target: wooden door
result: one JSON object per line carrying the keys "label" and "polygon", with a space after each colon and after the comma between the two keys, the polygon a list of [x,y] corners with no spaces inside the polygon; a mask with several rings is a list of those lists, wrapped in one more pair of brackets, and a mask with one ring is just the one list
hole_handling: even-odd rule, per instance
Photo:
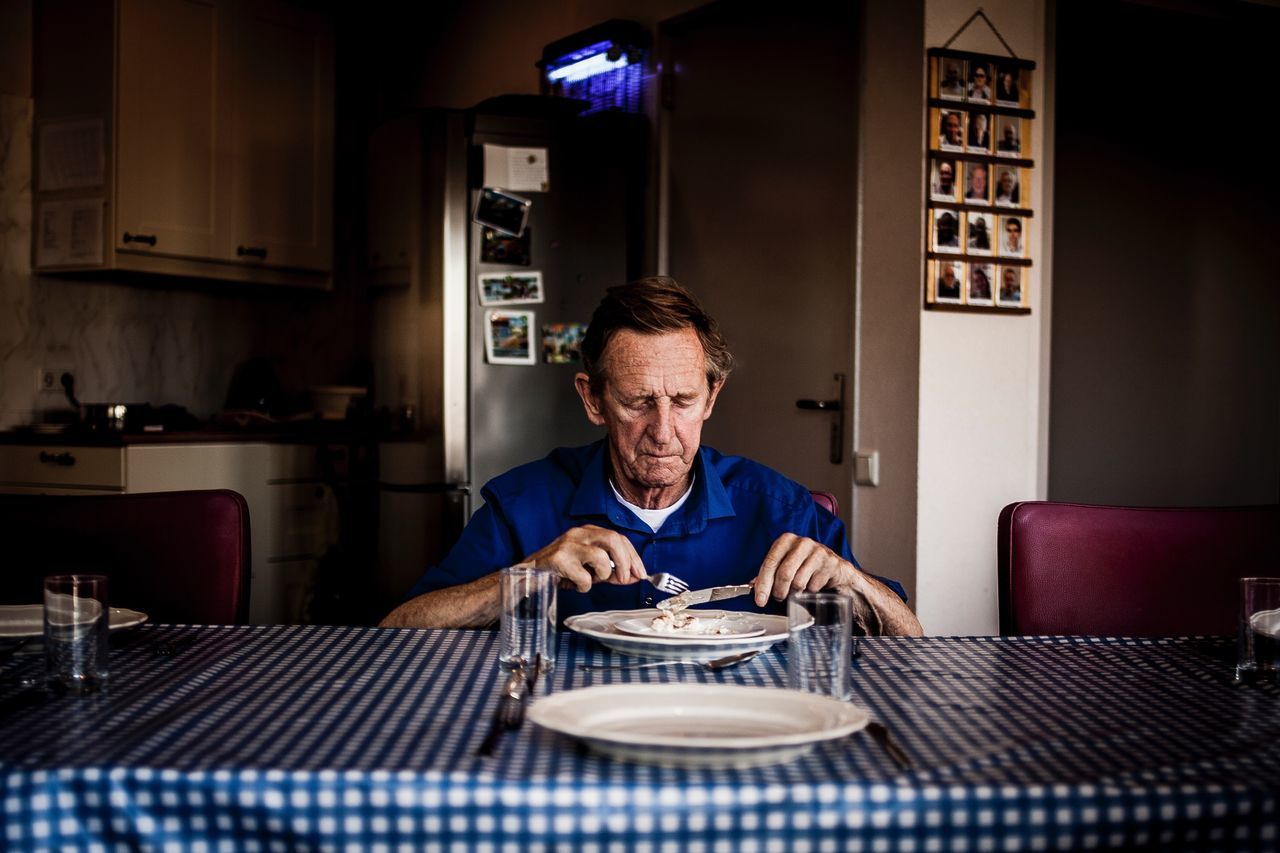
{"label": "wooden door", "polygon": [[[857,129],[856,13],[808,4],[719,3],[662,25],[662,60],[669,76],[662,128],[665,175],[660,256],[670,274],[694,291],[719,322],[739,363],[704,431],[704,442],[720,451],[751,457],[810,487],[836,493],[847,522],[852,501],[851,438],[853,388],[847,382],[841,402],[839,375],[853,377]],[[838,401],[844,407],[797,408],[797,400]]]}

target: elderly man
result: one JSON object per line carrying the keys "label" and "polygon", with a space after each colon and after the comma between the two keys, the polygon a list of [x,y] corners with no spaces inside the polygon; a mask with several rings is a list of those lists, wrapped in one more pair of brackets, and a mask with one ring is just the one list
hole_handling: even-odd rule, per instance
{"label": "elderly man", "polygon": [[753,597],[726,601],[727,607],[778,607],[792,590],[840,589],[853,597],[858,623],[866,633],[919,634],[921,629],[898,584],[864,574],[853,560],[842,522],[816,507],[806,489],[762,465],[700,446],[700,433],[731,370],[732,358],[712,318],[671,278],[651,278],[611,288],[592,317],[582,348],[584,371],[574,377],[589,422],[606,428],[606,438],[586,447],[558,449],[542,460],[509,471],[484,486],[485,501],[445,560],[424,575],[408,600],[383,619],[383,626],[481,627],[499,619],[498,569],[517,563],[533,565],[560,577],[560,616],[596,610],[644,607],[662,595],[642,581],[650,572],[671,571],[694,587],[753,582]]}

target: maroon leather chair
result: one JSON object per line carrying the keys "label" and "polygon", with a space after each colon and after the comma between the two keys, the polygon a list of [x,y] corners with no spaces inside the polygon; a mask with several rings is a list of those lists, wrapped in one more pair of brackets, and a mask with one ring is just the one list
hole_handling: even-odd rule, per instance
{"label": "maroon leather chair", "polygon": [[835,495],[829,492],[811,490],[810,493],[815,503],[819,506],[827,510],[834,516],[839,516],[839,506],[838,501]]}
{"label": "maroon leather chair", "polygon": [[247,622],[250,569],[250,523],[247,503],[241,495],[229,489],[91,496],[0,495],[0,541],[4,556],[0,564],[0,602],[14,604],[41,602],[44,575],[78,572],[108,575],[109,603],[145,612],[153,623],[228,624]]}
{"label": "maroon leather chair", "polygon": [[1137,508],[1034,501],[1010,504],[1000,513],[998,525],[1000,628],[1002,635],[1078,634],[1154,636],[1177,635],[1234,635],[1236,630],[1239,576],[1280,574],[1280,506],[1229,508]]}

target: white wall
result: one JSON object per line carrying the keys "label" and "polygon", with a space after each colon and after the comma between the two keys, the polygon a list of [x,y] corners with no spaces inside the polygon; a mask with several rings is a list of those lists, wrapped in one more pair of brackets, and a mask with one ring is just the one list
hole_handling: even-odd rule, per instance
{"label": "white wall", "polygon": [[[964,635],[997,634],[996,525],[999,511],[1007,502],[1044,497],[1043,464],[1046,439],[1050,247],[1048,243],[1051,191],[1047,93],[1050,89],[1044,0],[991,0],[982,8],[1019,57],[1037,61],[1032,102],[1037,115],[1033,135],[1032,225],[1028,239],[1033,263],[1030,273],[1030,316],[1011,316],[921,311],[919,402],[919,480],[917,522],[917,613],[927,634]],[[927,0],[923,49],[942,46],[974,10],[973,4],[956,0]],[[979,18],[950,46],[954,49],[1004,55],[1004,47]]]}

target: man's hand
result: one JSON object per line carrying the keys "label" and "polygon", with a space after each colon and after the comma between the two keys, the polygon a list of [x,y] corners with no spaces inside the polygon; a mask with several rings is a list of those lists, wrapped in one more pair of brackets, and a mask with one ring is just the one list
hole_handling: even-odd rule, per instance
{"label": "man's hand", "polygon": [[522,563],[531,564],[538,568],[553,571],[562,579],[562,583],[574,587],[580,592],[589,592],[594,583],[603,582],[627,585],[646,578],[647,573],[637,552],[629,540],[620,533],[593,525],[586,526],[572,528],[538,551],[528,556]]}
{"label": "man's hand", "polygon": [[848,589],[856,584],[856,576],[860,574],[853,565],[816,540],[784,532],[774,543],[765,557],[755,582],[754,600],[758,606],[765,606],[771,594],[777,600],[784,600],[792,590],[817,591],[834,587]]}
{"label": "man's hand", "polygon": [[817,541],[787,532],[778,537],[769,550],[754,581],[755,588],[754,599],[758,606],[765,606],[771,594],[777,600],[783,600],[793,591],[815,591],[835,589],[852,596],[854,605],[854,618],[866,635],[922,635],[922,629],[914,614],[896,593]]}

